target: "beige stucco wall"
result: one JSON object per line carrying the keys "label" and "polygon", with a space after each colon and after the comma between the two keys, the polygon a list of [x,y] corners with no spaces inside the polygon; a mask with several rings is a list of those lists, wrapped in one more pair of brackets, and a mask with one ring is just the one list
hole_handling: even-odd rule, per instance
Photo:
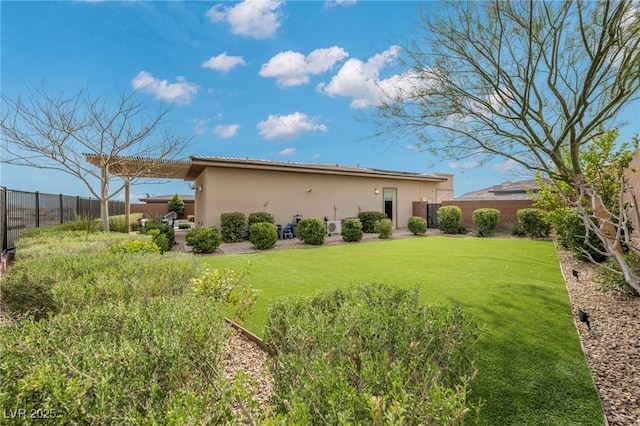
{"label": "beige stucco wall", "polygon": [[[340,220],[347,217],[356,217],[359,211],[384,211],[384,188],[395,188],[397,196],[394,204],[395,212],[394,223],[396,227],[406,227],[407,221],[412,214],[412,202],[424,200],[434,204],[453,197],[453,175],[438,175],[447,178],[447,182],[434,182],[362,176],[347,176],[297,172],[207,167],[193,183],[196,189],[195,200],[195,218],[197,226],[220,226],[220,213],[240,211],[247,215],[254,212],[266,211],[272,213],[277,224],[287,225],[295,214],[299,214],[305,217],[327,218],[331,220]],[[197,190],[202,184],[202,191]]]}

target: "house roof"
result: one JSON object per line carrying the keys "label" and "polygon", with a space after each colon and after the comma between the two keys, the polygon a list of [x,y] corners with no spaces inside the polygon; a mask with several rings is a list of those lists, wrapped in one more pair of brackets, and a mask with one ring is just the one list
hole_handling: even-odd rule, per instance
{"label": "house roof", "polygon": [[[109,158],[109,173],[114,176],[129,177],[159,178],[168,179],[185,179],[191,163],[187,160],[168,160],[140,157],[115,156]],[[91,164],[97,167],[101,167],[101,157],[96,154],[84,154],[87,161]]]}
{"label": "house roof", "polygon": [[200,173],[207,167],[240,168],[244,169],[277,171],[322,174],[354,176],[385,177],[410,180],[419,180],[437,182],[445,181],[452,175],[444,174],[427,174],[379,169],[357,166],[347,166],[336,164],[328,164],[285,162],[247,158],[227,157],[210,156],[206,157],[200,156],[191,156],[191,165],[186,180],[195,180]]}
{"label": "house roof", "polygon": [[533,198],[529,191],[538,192],[539,186],[536,180],[526,180],[522,181],[516,182],[507,181],[497,185],[466,193],[456,198],[456,200],[495,200],[532,199]]}
{"label": "house roof", "polygon": [[[176,194],[169,194],[171,195],[150,196],[148,195],[145,197],[138,198],[139,201],[147,203],[162,203],[167,204]],[[192,194],[187,195],[178,195],[184,203],[194,203],[195,196]]]}

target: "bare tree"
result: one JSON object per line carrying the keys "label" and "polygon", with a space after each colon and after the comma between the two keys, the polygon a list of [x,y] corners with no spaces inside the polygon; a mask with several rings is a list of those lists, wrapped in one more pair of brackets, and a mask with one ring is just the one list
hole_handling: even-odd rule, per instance
{"label": "bare tree", "polygon": [[[80,179],[100,202],[102,226],[105,232],[109,232],[108,213],[108,201],[130,183],[148,175],[162,163],[183,156],[191,138],[169,133],[163,126],[172,108],[163,106],[153,112],[147,103],[138,99],[136,92],[128,93],[122,91],[115,97],[104,96],[93,97],[85,90],[80,90],[70,96],[49,94],[45,89],[28,85],[23,96],[12,98],[2,95],[2,114],[0,118],[0,137],[3,143],[3,163],[62,171]],[[114,191],[110,186],[113,174],[123,178]],[[146,161],[124,163],[124,158],[138,157]]]}
{"label": "bare tree", "polygon": [[[437,5],[429,4],[421,17],[416,39],[405,49],[403,63],[406,69],[392,90],[388,87],[374,118],[378,125],[377,136],[411,137],[417,147],[448,158],[457,159],[472,157],[485,161],[496,156],[503,157],[552,179],[566,182],[581,196],[590,198],[590,203],[576,202],[578,209],[588,205],[596,212],[597,221],[590,226],[605,243],[607,253],[625,268],[618,237],[620,232],[593,185],[585,179],[580,160],[581,149],[618,124],[619,112],[639,98],[640,80],[640,9],[634,0],[606,1],[493,1],[483,2],[452,1]],[[639,278],[626,268],[624,275],[633,287],[640,292]]]}

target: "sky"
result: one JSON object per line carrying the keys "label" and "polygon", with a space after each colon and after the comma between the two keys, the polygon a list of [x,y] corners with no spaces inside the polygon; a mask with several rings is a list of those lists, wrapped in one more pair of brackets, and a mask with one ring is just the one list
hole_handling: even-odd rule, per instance
{"label": "sky", "polygon": [[[246,0],[242,2],[93,1],[0,2],[1,30],[0,84],[3,94],[16,98],[30,82],[56,94],[88,89],[94,94],[112,94],[122,90],[138,90],[151,107],[174,105],[167,119],[173,133],[193,138],[187,155],[235,157],[367,167],[410,172],[454,174],[455,196],[494,185],[529,177],[502,158],[481,166],[473,160],[447,161],[425,152],[417,152],[408,140],[386,141],[371,138],[375,126],[364,118],[375,106],[378,85],[398,73],[398,58],[402,46],[414,37],[421,8],[437,8],[437,3],[412,1],[300,1]],[[1,164],[1,185],[10,189],[69,195],[90,196],[88,188],[76,177],[60,172]],[[191,194],[190,182],[176,180],[132,185],[132,202],[147,195]],[[639,130],[637,125],[621,132],[622,138]]]}

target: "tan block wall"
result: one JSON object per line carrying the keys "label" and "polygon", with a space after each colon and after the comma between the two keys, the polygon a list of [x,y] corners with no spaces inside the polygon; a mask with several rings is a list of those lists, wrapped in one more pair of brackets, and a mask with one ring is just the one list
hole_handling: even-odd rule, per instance
{"label": "tan block wall", "polygon": [[517,223],[517,211],[521,209],[532,207],[532,200],[451,200],[442,202],[442,206],[451,205],[457,205],[462,211],[462,216],[461,225],[470,229],[475,227],[472,217],[474,210],[481,208],[493,208],[500,211],[500,221],[498,225],[498,229],[502,229],[511,223]]}
{"label": "tan block wall", "polygon": [[254,212],[266,211],[272,213],[277,224],[285,225],[291,221],[294,215],[299,214],[306,218],[313,217],[321,219],[338,220],[349,217],[357,217],[359,211],[384,211],[384,188],[396,188],[396,193],[394,223],[396,227],[406,227],[408,218],[412,215],[412,202],[424,199],[434,202],[453,193],[453,176],[449,175],[446,182],[422,182],[400,179],[334,175],[293,172],[209,167],[203,171],[194,184],[197,189],[201,184],[204,190],[196,192],[195,207],[196,226],[219,226],[221,213],[238,211],[248,215]]}
{"label": "tan block wall", "polygon": [[[168,207],[167,203],[147,203],[143,204],[130,204],[130,213],[141,213],[148,217],[163,216],[168,213]],[[190,215],[194,215],[194,203],[185,203],[185,209],[183,214],[179,219],[186,219]]]}

